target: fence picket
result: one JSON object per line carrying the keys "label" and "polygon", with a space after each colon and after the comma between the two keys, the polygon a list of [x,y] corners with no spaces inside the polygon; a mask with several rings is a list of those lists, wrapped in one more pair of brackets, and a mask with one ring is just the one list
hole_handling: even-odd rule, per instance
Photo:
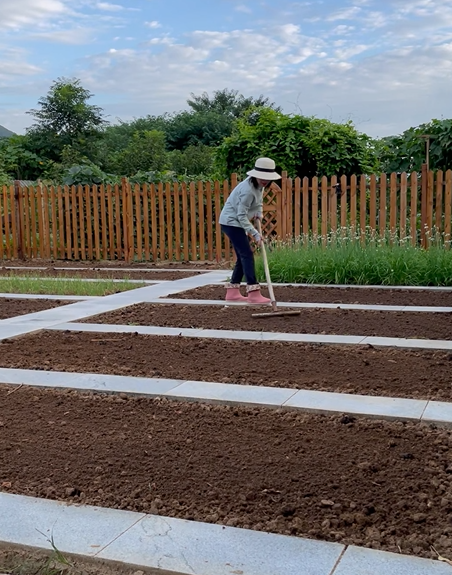
{"label": "fence picket", "polygon": [[180,226],[181,222],[180,211],[180,188],[178,183],[174,183],[173,186],[174,210],[175,241],[175,256],[176,260],[180,260],[181,254],[181,233]]}
{"label": "fence picket", "polygon": [[213,205],[212,207],[213,197],[211,184],[208,180],[206,183],[206,210],[207,232],[207,255],[208,261],[212,261],[214,256],[213,255],[213,248],[214,250],[213,241],[213,236],[214,238],[213,229]]}
{"label": "fence picket", "polygon": [[406,233],[407,211],[407,175],[404,171],[401,175],[400,186],[400,232],[400,239],[403,240],[406,238]]}
{"label": "fence picket", "polygon": [[411,242],[413,246],[417,244],[418,240],[417,233],[418,202],[418,180],[416,172],[412,172],[410,178],[410,195],[411,199],[410,212],[410,230]]}
{"label": "fence picket", "polygon": [[444,237],[446,249],[450,249],[451,243],[451,226],[452,204],[452,170],[447,170],[445,176],[445,207],[444,212],[445,218],[444,233]]}
{"label": "fence picket", "polygon": [[314,177],[312,180],[312,192],[311,190],[312,196],[312,231],[314,238],[317,238],[319,230],[318,229],[318,177]]}

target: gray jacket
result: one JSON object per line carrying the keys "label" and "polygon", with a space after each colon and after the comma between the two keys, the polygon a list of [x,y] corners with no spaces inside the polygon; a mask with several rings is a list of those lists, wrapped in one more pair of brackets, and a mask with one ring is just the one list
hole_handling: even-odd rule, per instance
{"label": "gray jacket", "polygon": [[249,221],[257,215],[262,216],[263,210],[263,188],[256,189],[251,183],[249,177],[237,185],[229,196],[221,212],[219,219],[220,224],[237,227],[241,227],[250,235],[255,236],[259,233]]}

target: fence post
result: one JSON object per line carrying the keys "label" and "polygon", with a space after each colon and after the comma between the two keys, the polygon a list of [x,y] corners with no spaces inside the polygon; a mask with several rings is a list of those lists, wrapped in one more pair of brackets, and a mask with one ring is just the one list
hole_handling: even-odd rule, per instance
{"label": "fence post", "polygon": [[288,171],[282,171],[281,186],[281,192],[277,192],[278,196],[280,196],[281,204],[281,222],[277,222],[277,233],[280,239],[287,240],[289,227],[288,224],[289,213],[288,206],[287,172]]}
{"label": "fence post", "polygon": [[126,263],[130,263],[129,260],[129,245],[128,222],[128,185],[127,178],[123,177],[121,180],[122,209],[123,238],[124,244],[124,258]]}
{"label": "fence post", "polygon": [[21,190],[20,181],[16,180],[14,182],[15,213],[17,235],[18,233],[17,242],[18,258],[24,260],[23,241],[23,200]]}
{"label": "fence post", "polygon": [[427,206],[428,184],[428,168],[426,163],[423,163],[421,173],[421,247],[426,249],[427,245],[426,226],[427,228]]}

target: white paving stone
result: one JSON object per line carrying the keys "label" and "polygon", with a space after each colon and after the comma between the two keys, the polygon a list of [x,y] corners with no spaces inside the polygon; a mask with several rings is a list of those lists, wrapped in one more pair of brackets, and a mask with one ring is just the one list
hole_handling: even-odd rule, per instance
{"label": "white paving stone", "polygon": [[123,393],[148,396],[153,397],[167,395],[185,382],[182,380],[149,378],[129,377],[109,375],[93,374],[77,374],[76,379],[68,381],[69,387],[74,388],[111,392]]}
{"label": "white paving stone", "polygon": [[2,383],[17,384],[46,386],[51,387],[62,387],[66,386],[70,387],[70,383],[74,383],[81,375],[77,373],[48,371],[6,368],[0,367],[0,380]]}
{"label": "white paving stone", "polygon": [[0,492],[0,541],[7,543],[50,549],[51,545],[48,539],[53,539],[55,546],[62,552],[93,556],[109,543],[129,529],[138,521],[142,519],[145,515],[125,511],[113,510],[95,507],[68,506],[64,504],[52,501]]}
{"label": "white paving stone", "polygon": [[303,333],[299,334],[275,332],[276,333],[268,332],[263,332],[262,337],[263,341],[280,341],[310,343],[332,344],[351,345],[355,345],[360,344],[363,340],[365,336],[348,336],[334,335],[312,334],[307,334]]}
{"label": "white paving stone", "polygon": [[135,564],[180,573],[202,575],[329,575],[343,550],[343,546],[339,544],[320,542],[304,539],[216,525],[148,515],[98,554],[98,557],[115,561],[131,562]]}
{"label": "white paving stone", "polygon": [[442,562],[409,556],[350,546],[345,552],[338,566],[334,571],[334,575],[451,575],[452,571],[452,567]]}
{"label": "white paving stone", "polygon": [[191,381],[186,381],[166,394],[167,396],[182,399],[190,399],[198,401],[203,401],[224,403],[231,404],[245,404],[272,407],[280,407],[293,396],[296,391],[292,389],[260,386],[252,386],[233,384],[226,384],[213,382]]}
{"label": "white paving stone", "polygon": [[298,390],[290,399],[284,403],[284,407],[292,407],[308,411],[317,412],[329,412],[348,413],[352,414],[393,419],[420,419],[427,405],[428,400],[417,400],[374,396],[356,395],[341,393],[327,392],[308,390]]}
{"label": "white paving stone", "polygon": [[422,421],[428,423],[434,422],[438,424],[442,424],[448,426],[452,426],[452,403],[434,401],[430,401],[427,406],[424,412],[422,417]]}
{"label": "white paving stone", "polygon": [[103,296],[94,296],[72,295],[56,295],[34,294],[24,294],[0,293],[0,298],[17,299],[37,299],[60,300],[74,301],[95,300],[101,300]]}
{"label": "white paving stone", "polygon": [[143,335],[175,336],[194,337],[204,337],[196,335],[202,331],[200,330],[185,328],[150,326],[118,325],[114,324],[99,324],[77,323],[64,323],[47,327],[51,330],[70,330],[76,332],[103,333],[137,333]]}
{"label": "white paving stone", "polygon": [[452,341],[446,340],[409,339],[405,338],[374,337],[365,337],[361,342],[362,345],[369,344],[374,346],[387,347],[392,347],[412,349],[422,349],[445,350],[452,350]]}

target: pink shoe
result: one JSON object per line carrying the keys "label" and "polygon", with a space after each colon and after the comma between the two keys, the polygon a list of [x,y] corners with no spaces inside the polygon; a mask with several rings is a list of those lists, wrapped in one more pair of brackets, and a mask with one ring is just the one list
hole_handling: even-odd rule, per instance
{"label": "pink shoe", "polygon": [[267,304],[271,303],[271,300],[261,295],[260,289],[260,285],[256,284],[258,285],[253,285],[247,286],[248,298],[247,296],[248,303],[253,304]]}
{"label": "pink shoe", "polygon": [[228,301],[248,301],[246,297],[243,296],[240,292],[240,284],[228,284],[226,287],[226,293],[225,300]]}

